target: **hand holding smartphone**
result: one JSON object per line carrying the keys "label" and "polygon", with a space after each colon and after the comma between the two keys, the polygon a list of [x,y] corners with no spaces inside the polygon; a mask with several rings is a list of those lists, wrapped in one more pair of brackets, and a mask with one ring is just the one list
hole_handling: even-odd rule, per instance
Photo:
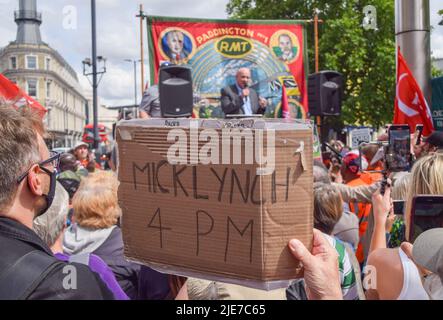
{"label": "hand holding smartphone", "polygon": [[411,165],[410,130],[408,125],[391,125],[388,132],[389,140],[389,145],[387,149],[386,159],[387,165],[387,169],[392,172],[408,171],[410,169]]}
{"label": "hand holding smartphone", "polygon": [[438,196],[430,195],[419,195],[413,198],[411,213],[411,226],[410,230],[409,237],[410,242],[413,242],[421,233],[430,229],[443,227],[443,196],[439,195]]}

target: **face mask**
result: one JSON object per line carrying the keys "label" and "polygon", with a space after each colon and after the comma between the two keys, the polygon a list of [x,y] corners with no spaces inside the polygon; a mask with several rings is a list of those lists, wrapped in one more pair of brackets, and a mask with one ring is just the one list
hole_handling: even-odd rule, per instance
{"label": "face mask", "polygon": [[443,300],[443,286],[442,281],[438,275],[436,274],[432,274],[428,276],[427,276],[425,280],[424,281],[423,286],[425,290],[431,299],[432,300]]}
{"label": "face mask", "polygon": [[46,200],[46,205],[41,211],[38,215],[39,216],[43,215],[51,206],[54,199],[56,187],[56,171],[50,172],[44,170],[50,177],[50,185],[48,194],[42,196],[44,196]]}

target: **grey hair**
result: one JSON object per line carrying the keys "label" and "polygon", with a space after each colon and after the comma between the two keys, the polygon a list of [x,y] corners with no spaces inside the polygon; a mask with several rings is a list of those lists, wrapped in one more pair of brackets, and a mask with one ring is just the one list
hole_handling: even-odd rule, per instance
{"label": "grey hair", "polygon": [[320,166],[316,165],[313,166],[313,171],[314,183],[320,182],[326,184],[331,184],[331,181],[329,177],[328,171],[324,168]]}
{"label": "grey hair", "polygon": [[32,111],[24,110],[29,108],[18,110],[11,105],[0,100],[0,211],[6,212],[10,207],[18,189],[17,179],[21,175],[33,164],[38,162],[40,158],[37,136],[37,130],[34,125],[35,115]]}
{"label": "grey hair", "polygon": [[68,214],[69,210],[69,195],[67,192],[59,182],[57,182],[55,196],[53,202],[51,206],[46,213],[36,218],[33,223],[33,229],[42,240],[50,247],[55,244],[56,241],[64,229],[65,227],[65,220]]}

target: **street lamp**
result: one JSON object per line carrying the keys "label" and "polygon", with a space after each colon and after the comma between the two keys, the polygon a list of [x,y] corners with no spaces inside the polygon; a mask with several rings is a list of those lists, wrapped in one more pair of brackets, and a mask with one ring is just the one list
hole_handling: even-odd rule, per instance
{"label": "street lamp", "polygon": [[[92,82],[88,79],[92,86],[93,90],[93,117],[94,145],[94,149],[97,149],[99,144],[100,140],[98,132],[98,122],[97,89],[100,82],[103,76],[106,71],[106,59],[102,56],[97,56],[96,29],[96,0],[91,0],[91,25],[92,47],[92,58],[86,58],[82,61],[83,67],[83,75],[87,76],[92,75]],[[97,63],[102,63],[103,65],[101,71],[97,71]],[[92,67],[92,72],[87,72],[87,67],[90,68]],[[100,79],[97,82],[97,75],[101,75]]]}
{"label": "street lamp", "polygon": [[134,69],[134,110],[134,117],[137,118],[138,118],[137,111],[138,102],[137,93],[137,75],[136,70],[137,66],[137,62],[141,62],[141,60],[128,59],[124,59],[125,62],[133,63]]}
{"label": "street lamp", "polygon": [[[97,90],[98,86],[101,81],[103,76],[106,71],[106,58],[102,56],[97,56],[94,64],[94,60],[90,58],[86,58],[82,61],[83,69],[83,75],[87,77],[88,81],[93,87],[93,127],[94,139],[93,148],[97,150],[100,140],[98,132],[98,118],[97,95]],[[97,72],[97,62],[101,64],[101,70]],[[100,78],[97,82],[97,75],[100,75]],[[90,75],[92,75],[92,83],[89,77]],[[92,72],[89,70],[92,66]]]}
{"label": "street lamp", "polygon": [[[102,56],[97,56],[97,61],[98,63],[102,63],[101,69],[102,70],[97,72],[91,71],[93,72],[88,72],[89,68],[93,66],[93,62],[90,58],[86,58],[82,61],[83,69],[83,75],[86,76],[94,75],[94,74],[98,75],[100,74],[101,76],[97,84],[97,86],[100,82],[102,78],[104,73],[106,73],[106,58]],[[92,82],[87,78],[90,83],[92,84]]]}

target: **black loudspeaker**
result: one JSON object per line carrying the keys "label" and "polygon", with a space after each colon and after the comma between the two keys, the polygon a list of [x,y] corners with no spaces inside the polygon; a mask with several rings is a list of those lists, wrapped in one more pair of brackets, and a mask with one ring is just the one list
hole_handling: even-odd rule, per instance
{"label": "black loudspeaker", "polygon": [[192,115],[193,105],[193,91],[191,69],[183,66],[168,66],[160,68],[159,73],[159,93],[161,113],[163,117],[188,117]]}
{"label": "black loudspeaker", "polygon": [[341,108],[343,92],[343,77],[340,73],[333,71],[321,71],[321,72],[310,75],[308,79],[308,103],[310,116],[325,116],[332,115],[336,116],[341,114]]}

